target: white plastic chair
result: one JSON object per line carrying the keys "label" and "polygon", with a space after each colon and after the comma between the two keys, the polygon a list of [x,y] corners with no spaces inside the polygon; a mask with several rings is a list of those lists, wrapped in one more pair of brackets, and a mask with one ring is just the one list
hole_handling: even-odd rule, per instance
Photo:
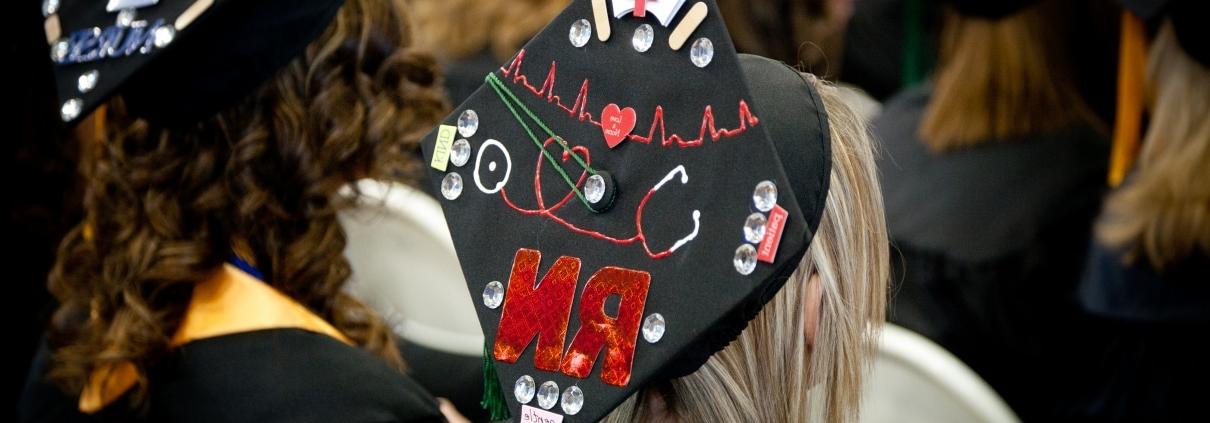
{"label": "white plastic chair", "polygon": [[926,422],[930,423],[963,422],[1011,423],[1020,421],[1002,399],[973,371],[949,352],[922,336],[896,325],[887,324],[882,331],[881,342],[873,372],[865,387],[861,419],[865,423],[904,422]]}
{"label": "white plastic chair", "polygon": [[406,185],[363,179],[356,184],[362,194],[359,207],[342,213],[340,219],[347,233],[348,241],[345,253],[353,269],[353,275],[347,287],[348,292],[380,313],[399,336],[410,342],[435,350],[464,356],[481,357],[483,350],[484,338],[439,204],[429,196]]}

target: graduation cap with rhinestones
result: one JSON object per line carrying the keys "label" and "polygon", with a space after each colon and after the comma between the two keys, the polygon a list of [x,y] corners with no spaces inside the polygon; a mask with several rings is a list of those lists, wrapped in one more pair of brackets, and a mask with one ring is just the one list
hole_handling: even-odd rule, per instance
{"label": "graduation cap with rhinestones", "polygon": [[60,115],[64,122],[73,123],[116,94],[122,94],[132,115],[170,122],[190,122],[219,111],[245,96],[292,59],[302,54],[305,47],[322,33],[343,2],[339,0],[293,1],[281,0],[43,0],[44,27],[61,106]]}
{"label": "graduation cap with rhinestones", "polygon": [[647,383],[690,374],[730,342],[782,286],[806,250],[824,208],[831,163],[827,119],[817,93],[797,72],[775,61],[738,57],[714,1],[629,1],[575,0],[507,63],[485,77],[485,83],[422,141],[432,192],[442,204],[469,290],[486,338],[485,372],[488,385],[485,401],[495,417],[527,421],[597,421]]}

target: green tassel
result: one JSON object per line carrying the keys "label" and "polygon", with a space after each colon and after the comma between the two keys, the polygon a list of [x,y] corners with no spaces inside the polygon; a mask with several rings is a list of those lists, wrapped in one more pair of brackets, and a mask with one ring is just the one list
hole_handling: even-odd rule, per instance
{"label": "green tassel", "polygon": [[487,343],[485,342],[484,348],[483,363],[484,392],[480,405],[489,412],[491,421],[499,421],[512,419],[506,402]]}

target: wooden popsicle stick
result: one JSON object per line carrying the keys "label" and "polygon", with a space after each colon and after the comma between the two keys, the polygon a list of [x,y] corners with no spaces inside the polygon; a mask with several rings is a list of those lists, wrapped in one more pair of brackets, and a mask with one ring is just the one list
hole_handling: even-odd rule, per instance
{"label": "wooden popsicle stick", "polygon": [[707,5],[703,2],[699,1],[688,11],[682,20],[676,27],[669,38],[669,45],[671,49],[675,51],[680,49],[687,41],[699,25],[703,22],[707,15]]}
{"label": "wooden popsicle stick", "polygon": [[608,40],[611,34],[610,22],[609,21],[610,18],[606,6],[606,0],[593,0],[592,2],[594,19],[597,28],[596,31],[598,40],[604,42]]}
{"label": "wooden popsicle stick", "polygon": [[61,36],[61,25],[57,14],[53,14],[46,18],[44,25],[44,29],[47,39],[48,44],[53,45]]}
{"label": "wooden popsicle stick", "polygon": [[213,4],[215,0],[197,0],[178,16],[174,24],[175,28],[178,30],[182,30],[190,24]]}

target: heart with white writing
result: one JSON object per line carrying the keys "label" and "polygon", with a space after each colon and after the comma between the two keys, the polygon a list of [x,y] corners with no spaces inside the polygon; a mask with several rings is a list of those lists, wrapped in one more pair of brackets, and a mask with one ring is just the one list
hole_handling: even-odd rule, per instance
{"label": "heart with white writing", "polygon": [[616,104],[611,103],[604,108],[601,115],[601,127],[608,146],[612,149],[624,141],[634,128],[636,121],[636,113],[634,109],[630,107],[621,108]]}

